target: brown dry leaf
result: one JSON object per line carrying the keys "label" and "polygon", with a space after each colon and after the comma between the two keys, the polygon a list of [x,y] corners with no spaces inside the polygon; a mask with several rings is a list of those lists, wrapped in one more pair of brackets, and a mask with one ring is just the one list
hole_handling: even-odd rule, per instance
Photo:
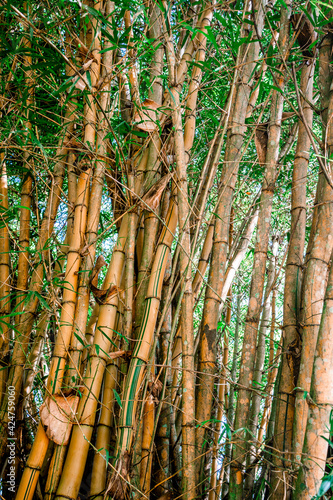
{"label": "brown dry leaf", "polygon": [[315,48],[309,48],[312,43],[316,41],[316,34],[313,26],[309,20],[304,13],[296,13],[291,15],[291,22],[293,27],[296,32],[296,37],[299,43],[303,56],[307,58],[312,58],[314,55]]}
{"label": "brown dry leaf", "polygon": [[157,399],[160,393],[163,388],[163,384],[162,383],[159,379],[155,379],[155,380],[148,382],[148,387],[151,392],[152,395]]}
{"label": "brown dry leaf", "polygon": [[68,444],[73,423],[73,419],[76,413],[79,401],[79,397],[75,395],[70,395],[66,397],[55,395],[57,396],[47,397],[45,401],[40,408],[40,417],[46,433],[49,439],[59,445],[64,444]]}
{"label": "brown dry leaf", "polygon": [[158,110],[160,106],[154,100],[146,99],[141,105],[141,107],[136,109],[133,118],[133,123],[138,128],[146,132],[152,132],[157,129],[157,120],[159,115]]}
{"label": "brown dry leaf", "polygon": [[75,88],[76,88],[82,91],[88,86],[88,81],[86,75],[86,73],[85,73],[81,76],[83,77],[78,77],[78,79],[75,84]]}
{"label": "brown dry leaf", "polygon": [[85,63],[82,65],[81,72],[83,71],[86,72],[94,61],[94,59],[91,59],[89,60]]}
{"label": "brown dry leaf", "polygon": [[259,163],[262,167],[265,164],[268,138],[267,128],[267,124],[262,124],[257,127],[255,131],[255,144],[257,152]]}
{"label": "brown dry leaf", "polygon": [[97,287],[98,283],[98,279],[99,273],[101,268],[107,265],[105,260],[103,256],[101,254],[97,259],[93,268],[90,280],[90,284],[91,284],[95,287]]}
{"label": "brown dry leaf", "polygon": [[86,72],[94,61],[94,59],[90,59],[85,63],[83,64],[81,69],[80,70],[81,78],[77,75],[73,77],[78,80],[76,82],[74,87],[82,91],[88,86],[88,81],[87,77]]}
{"label": "brown dry leaf", "polygon": [[144,207],[145,208],[149,207],[152,211],[156,211],[160,203],[161,198],[162,194],[168,183],[171,177],[171,173],[169,173],[164,176],[158,181],[143,195],[142,200]]}
{"label": "brown dry leaf", "polygon": [[106,289],[100,289],[97,287],[98,281],[98,277],[101,267],[107,265],[103,256],[99,256],[96,261],[95,265],[93,269],[89,284],[91,292],[92,292],[95,299],[97,303],[101,305],[105,304],[108,299],[117,294],[121,290],[116,286],[112,285]]}
{"label": "brown dry leaf", "polygon": [[121,457],[118,462],[116,471],[112,474],[104,494],[104,500],[108,497],[112,497],[116,500],[123,500],[128,497],[126,495],[128,487],[129,481],[129,476],[130,456],[126,451]]}
{"label": "brown dry leaf", "polygon": [[85,58],[89,52],[89,50],[81,40],[75,35],[74,36],[73,41],[74,41],[78,48],[81,58]]}
{"label": "brown dry leaf", "polygon": [[77,139],[73,137],[66,142],[64,142],[64,146],[68,149],[74,150],[78,149],[82,149],[84,148],[84,144],[83,144],[77,140],[75,140]]}
{"label": "brown dry leaf", "polygon": [[111,359],[116,359],[120,357],[126,356],[127,352],[128,351],[122,350],[119,351],[111,352],[107,356]]}

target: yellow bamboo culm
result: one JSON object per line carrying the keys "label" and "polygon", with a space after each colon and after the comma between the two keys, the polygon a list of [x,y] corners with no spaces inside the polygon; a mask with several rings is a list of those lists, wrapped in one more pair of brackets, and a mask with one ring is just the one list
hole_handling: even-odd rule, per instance
{"label": "yellow bamboo culm", "polygon": [[52,456],[49,467],[49,471],[46,483],[45,488],[44,500],[50,500],[53,498],[59,482],[63,467],[66,455],[67,447],[66,445],[55,445],[55,449]]}
{"label": "yellow bamboo culm", "polygon": [[[66,359],[72,331],[77,294],[78,272],[80,268],[80,249],[86,223],[88,191],[89,172],[83,172],[78,180],[76,205],[74,219],[74,229],[73,238],[68,253],[65,278],[65,282],[71,284],[71,286],[65,286],[63,294],[63,306],[61,311],[60,324],[60,328],[57,336],[48,379],[47,384],[48,391],[52,394],[56,394],[60,391],[65,371]],[[43,460],[42,450],[46,453],[47,447],[45,443],[48,439],[41,423],[40,423],[33,447],[26,465],[17,494],[17,499],[21,498],[25,500],[31,499],[34,492],[32,487],[32,483],[36,484]]]}
{"label": "yellow bamboo culm", "polygon": [[147,398],[144,405],[143,418],[142,447],[142,457],[140,471],[140,486],[143,493],[149,498],[149,494],[151,478],[152,456],[152,444],[155,420],[155,409],[154,398],[151,393]]}
{"label": "yellow bamboo culm", "polygon": [[[60,320],[60,327],[57,335],[47,383],[47,390],[52,394],[57,394],[61,389],[65,372],[66,360],[71,338],[77,299],[78,278],[81,262],[81,249],[83,244],[87,220],[87,212],[89,200],[89,187],[91,175],[91,167],[86,158],[80,165],[81,170],[77,185],[77,193],[74,214],[73,234],[67,256],[66,270],[64,282],[68,285],[64,287]],[[47,448],[48,439],[40,422],[31,452],[28,459],[17,493],[17,499],[30,500],[34,493]],[[84,141],[89,149],[94,144],[95,138],[96,109],[93,97],[90,93],[87,97],[84,111],[85,115]],[[92,66],[91,75],[92,83],[96,84],[99,74],[99,59],[97,55]],[[100,48],[99,41],[95,38],[96,47],[92,50]]]}
{"label": "yellow bamboo culm", "polygon": [[113,405],[115,400],[114,391],[117,387],[117,383],[118,365],[116,360],[111,360],[106,366],[102,403],[100,418],[98,423],[96,441],[95,445],[96,451],[93,463],[91,484],[90,489],[90,496],[97,500],[102,500],[105,489],[107,474],[107,465],[108,457],[107,452],[110,441],[113,415]]}
{"label": "yellow bamboo culm", "polygon": [[112,495],[120,492],[126,491],[127,486],[123,479],[127,475],[129,463],[129,456],[132,444],[136,413],[141,385],[146,372],[146,368],[154,341],[154,334],[160,303],[164,276],[177,224],[177,207],[173,196],[170,203],[168,212],[156,251],[149,281],[144,313],[137,342],[132,357],[124,385],[122,408],[119,424],[120,432],[118,436],[116,451],[115,455],[119,457],[115,467],[117,472],[111,478],[107,488],[106,493]]}
{"label": "yellow bamboo culm", "polygon": [[[114,331],[118,304],[118,295],[113,295],[101,306],[96,327],[94,343],[90,352],[87,364],[87,371],[83,380],[84,388],[77,412],[77,419],[78,425],[74,426],[63,471],[56,495],[56,499],[76,499],[80,487],[96,416],[97,406],[105,369],[108,359],[112,339],[115,335]],[[120,287],[125,255],[125,247],[127,239],[127,215],[123,217],[121,227],[104,283],[107,288],[113,286]]]}
{"label": "yellow bamboo culm", "polygon": [[1,354],[0,367],[0,407],[5,390],[5,386],[7,377],[6,361],[6,357],[8,353],[9,343],[10,319],[5,317],[10,313],[10,269],[9,238],[8,227],[6,221],[6,213],[8,210],[8,191],[6,167],[4,159],[4,153],[1,153],[0,178],[0,207],[3,215],[3,219],[0,224],[0,304],[0,314],[3,318],[0,329],[0,350]]}
{"label": "yellow bamboo culm", "polygon": [[[27,91],[26,108],[27,112],[26,117],[26,131],[27,149],[23,155],[24,166],[28,172],[24,177],[21,192],[20,227],[19,240],[18,273],[17,287],[19,292],[17,295],[16,306],[16,312],[22,312],[24,300],[28,284],[30,262],[29,264],[29,252],[30,228],[32,193],[33,178],[31,174],[32,170],[31,165],[31,151],[28,150],[31,148],[31,135],[32,125],[30,119],[30,113],[32,113],[34,80],[33,77],[33,72],[31,69],[32,61],[31,52],[31,43],[30,39],[26,38],[24,44],[26,51],[24,56],[25,74]],[[26,346],[25,347],[21,357],[25,358]],[[19,322],[20,316],[16,316],[16,322]],[[25,338],[22,343],[25,344]]]}

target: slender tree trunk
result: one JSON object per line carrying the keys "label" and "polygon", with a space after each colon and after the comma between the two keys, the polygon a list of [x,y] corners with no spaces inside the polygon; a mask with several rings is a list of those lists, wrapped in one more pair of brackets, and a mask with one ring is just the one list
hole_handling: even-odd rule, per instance
{"label": "slender tree trunk", "polygon": [[142,456],[140,470],[140,485],[142,492],[146,494],[149,499],[149,494],[151,479],[152,455],[152,446],[154,426],[155,416],[155,406],[153,394],[149,394],[144,404],[143,419],[142,449]]}
{"label": "slender tree trunk", "polygon": [[[333,191],[320,168],[317,192],[317,198],[305,264],[305,272],[302,291],[301,318],[302,336],[301,353],[297,386],[293,432],[293,450],[296,460],[301,460],[301,456],[306,428],[308,405],[304,395],[310,391],[312,373],[315,350],[323,304],[325,288],[333,245]],[[332,127],[330,118],[333,110],[333,95],[328,86],[329,66],[332,59],[331,55],[332,39],[329,35],[324,39],[320,49],[321,78],[320,83],[322,95],[322,105],[324,110],[322,118],[327,127],[324,137],[326,150],[329,158],[333,150],[333,144]]]}
{"label": "slender tree trunk", "polygon": [[[230,376],[231,380],[229,394],[229,402],[227,416],[227,422],[229,426],[229,429],[233,429],[235,410],[235,389],[237,370],[237,361],[239,353],[239,337],[241,321],[241,292],[238,286],[236,313],[236,324],[234,336],[233,355]],[[218,499],[220,491],[222,490],[222,499],[227,494],[230,477],[230,468],[232,452],[232,445],[229,439],[228,439],[225,446],[225,455],[221,472],[220,473],[218,488],[216,495]]]}
{"label": "slender tree trunk", "polygon": [[[235,93],[231,107],[229,122],[229,132],[227,138],[224,169],[222,175],[220,191],[221,195],[220,200],[215,212],[216,214],[214,236],[208,283],[206,290],[203,317],[200,332],[200,339],[198,365],[198,370],[200,374],[197,395],[197,402],[196,419],[199,424],[210,419],[212,408],[216,354],[216,333],[222,289],[228,246],[229,221],[234,189],[237,177],[239,155],[244,139],[246,128],[244,124],[251,87],[252,74],[258,54],[259,46],[258,42],[254,42],[248,47],[240,46],[238,58],[239,64],[243,66],[243,71],[239,73],[236,68],[236,84]],[[202,454],[205,431],[205,426],[198,425],[196,432],[196,443],[198,454]],[[256,23],[260,34],[263,24],[263,12],[259,2]],[[243,31],[244,37],[248,32],[249,27],[246,23],[246,16],[249,9],[246,2],[243,15],[244,23]]]}
{"label": "slender tree trunk", "polygon": [[331,439],[331,423],[330,419],[333,402],[332,390],[333,368],[332,360],[333,354],[333,344],[332,340],[333,332],[333,268],[331,259],[331,266],[324,300],[323,309],[315,352],[310,394],[306,396],[306,402],[308,406],[308,416],[302,458],[302,466],[299,470],[296,487],[293,493],[293,498],[303,500],[310,500],[317,495],[325,469],[329,439]]}
{"label": "slender tree trunk", "polygon": [[271,324],[270,345],[270,352],[269,365],[270,369],[265,390],[266,395],[265,398],[265,403],[259,430],[258,433],[258,443],[263,443],[263,437],[267,432],[267,427],[269,419],[271,408],[272,401],[272,397],[280,359],[282,348],[281,343],[279,344],[274,361],[274,345],[275,319],[276,315],[275,311],[276,307],[276,291],[277,290],[273,289],[272,304],[272,320]]}
{"label": "slender tree trunk", "polygon": [[[29,291],[29,298],[20,319],[20,326],[21,336],[25,339],[24,343],[16,342],[13,350],[11,366],[8,377],[8,385],[15,387],[15,405],[17,406],[19,394],[22,383],[24,368],[21,360],[23,356],[23,349],[27,349],[29,342],[31,332],[39,302],[39,296],[42,290],[44,274],[44,263],[48,256],[47,243],[52,233],[61,197],[62,188],[66,165],[66,161],[68,149],[66,143],[70,139],[73,129],[73,125],[70,120],[73,111],[73,107],[69,106],[64,121],[65,131],[65,135],[59,142],[56,158],[58,158],[54,171],[50,193],[39,233],[39,238],[36,247],[36,260],[34,269],[30,280]],[[7,398],[5,397],[1,408],[0,431],[1,429],[0,457],[2,457],[6,444],[4,428],[7,420]]]}
{"label": "slender tree trunk", "polygon": [[[299,129],[294,162],[291,198],[291,225],[289,247],[286,267],[284,299],[284,321],[281,377],[277,407],[277,417],[274,438],[274,445],[282,454],[282,462],[279,457],[274,459],[276,469],[273,473],[272,490],[273,498],[278,499],[283,494],[284,484],[282,480],[284,467],[290,465],[290,453],[292,446],[292,429],[294,414],[295,393],[293,392],[296,385],[299,362],[299,315],[303,260],[306,224],[306,194],[307,172],[309,160],[310,138],[302,121],[299,119]],[[314,63],[310,62],[302,67],[300,88],[307,99],[311,101],[313,92],[313,79]],[[303,113],[309,127],[311,128],[313,114],[312,107],[302,99]]]}
{"label": "slender tree trunk", "polygon": [[[33,98],[34,86],[33,73],[31,69],[32,64],[31,49],[31,43],[29,39],[26,39],[24,45],[26,52],[23,63],[24,63],[26,80],[27,96],[25,103],[26,109],[26,145],[27,149],[23,154],[23,164],[25,171],[21,191],[20,227],[19,236],[19,251],[17,275],[17,279],[16,312],[22,312],[28,284],[30,263],[29,255],[31,210],[33,181],[31,164],[33,164],[32,146],[31,142],[32,126],[30,118],[32,117]],[[25,339],[18,338],[16,342],[24,344]],[[20,316],[16,317],[16,323],[19,324]],[[22,358],[24,358],[25,352],[25,348],[23,354]]]}
{"label": "slender tree trunk", "polygon": [[266,286],[265,290],[263,310],[261,320],[258,336],[257,348],[253,379],[253,385],[256,392],[253,392],[252,397],[249,421],[248,425],[250,448],[250,452],[247,457],[247,475],[245,482],[244,494],[247,496],[251,493],[254,483],[255,475],[255,469],[252,465],[256,458],[258,441],[257,440],[257,430],[260,410],[260,406],[262,398],[260,393],[266,350],[266,339],[269,326],[270,318],[272,307],[270,296],[275,277],[276,269],[276,262],[279,243],[279,237],[272,237],[272,255],[269,261],[268,265]]}
{"label": "slender tree trunk", "polygon": [[4,154],[1,154],[0,179],[0,206],[3,219],[0,223],[0,311],[0,315],[2,318],[0,329],[0,350],[1,354],[0,365],[0,408],[5,393],[5,389],[8,372],[7,368],[9,352],[10,330],[11,328],[9,315],[11,307],[10,302],[10,257],[9,234],[7,223],[8,209],[8,184],[5,160]]}
{"label": "slender tree trunk", "polygon": [[[265,176],[261,196],[252,276],[249,303],[245,327],[239,381],[239,388],[235,419],[235,444],[233,450],[233,462],[231,471],[230,492],[230,500],[243,499],[243,489],[244,471],[243,466],[246,456],[247,445],[244,440],[245,436],[244,430],[248,425],[250,399],[256,348],[257,332],[263,292],[269,233],[273,196],[275,187],[281,130],[281,122],[283,107],[284,74],[280,73],[277,80],[279,90],[273,90],[267,146]],[[281,10],[281,26],[278,44],[283,58],[286,59],[289,47],[289,29],[290,3],[287,2]]]}
{"label": "slender tree trunk", "polygon": [[98,500],[103,500],[107,476],[107,467],[108,459],[111,454],[109,451],[112,429],[115,429],[112,426],[115,398],[114,391],[117,391],[118,367],[118,359],[111,359],[107,362],[104,378],[103,394],[101,412],[97,428],[97,433],[95,446],[96,450],[92,470],[92,476],[90,488],[90,496]]}

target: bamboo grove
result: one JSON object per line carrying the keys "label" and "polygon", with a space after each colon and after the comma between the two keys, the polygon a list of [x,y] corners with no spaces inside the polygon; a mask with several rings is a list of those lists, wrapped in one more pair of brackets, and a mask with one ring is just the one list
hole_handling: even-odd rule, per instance
{"label": "bamboo grove", "polygon": [[6,500],[147,499],[174,500],[312,499],[332,498],[333,396],[333,82],[333,7],[330,0],[213,0],[54,0],[0,0],[1,49],[0,239],[0,496]]}

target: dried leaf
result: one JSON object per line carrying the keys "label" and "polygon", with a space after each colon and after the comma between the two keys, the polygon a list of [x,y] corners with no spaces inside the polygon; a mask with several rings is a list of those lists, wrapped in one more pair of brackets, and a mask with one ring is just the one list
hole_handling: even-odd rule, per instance
{"label": "dried leaf", "polygon": [[120,357],[126,357],[128,353],[128,351],[122,350],[119,351],[111,352],[107,356],[111,359],[116,359]]}
{"label": "dried leaf", "polygon": [[106,289],[100,289],[97,287],[98,281],[98,276],[101,268],[106,265],[106,263],[103,256],[98,256],[97,260],[93,269],[89,284],[91,292],[92,292],[95,299],[97,303],[101,305],[105,304],[107,300],[111,298],[112,296],[117,294],[121,290],[116,286],[112,285]]}
{"label": "dried leaf", "polygon": [[89,60],[85,63],[82,65],[82,69],[79,71],[84,72],[86,72],[94,61],[94,59],[91,59]]}
{"label": "dried leaf", "polygon": [[88,81],[85,73],[81,76],[83,77],[78,77],[78,79],[75,84],[75,88],[76,88],[82,91],[88,86]]}
{"label": "dried leaf", "polygon": [[64,444],[68,444],[73,423],[73,420],[76,413],[79,401],[79,397],[75,395],[70,395],[66,397],[56,395],[51,397],[47,397],[45,401],[40,408],[40,417],[46,433],[49,439],[59,445]]}
{"label": "dried leaf", "polygon": [[283,112],[282,115],[282,121],[288,120],[288,119],[293,117],[297,114],[294,112]]}
{"label": "dried leaf", "polygon": [[157,129],[158,110],[160,106],[155,102],[147,98],[141,105],[141,107],[136,109],[133,118],[133,123],[138,128],[146,132],[152,132]]}
{"label": "dried leaf", "polygon": [[143,195],[142,200],[144,207],[145,208],[149,207],[152,211],[156,211],[160,203],[161,198],[162,194],[168,183],[171,177],[171,173],[169,173],[164,176],[158,181]]}
{"label": "dried leaf", "polygon": [[155,380],[148,382],[148,387],[152,395],[156,398],[158,398],[159,395],[163,387],[163,386],[162,382],[158,379],[155,379]]}
{"label": "dried leaf", "polygon": [[114,472],[109,480],[106,490],[104,494],[104,499],[108,497],[112,497],[116,500],[125,500],[129,482],[129,476],[130,456],[126,451],[120,458],[118,462],[116,471]]}
{"label": "dried leaf", "polygon": [[76,138],[72,137],[71,139],[65,142],[64,141],[64,146],[68,149],[74,150],[77,149],[82,149],[86,146],[84,144],[76,140]]}
{"label": "dried leaf", "polygon": [[98,279],[99,273],[101,268],[107,265],[105,260],[103,256],[101,254],[97,259],[93,268],[90,280],[90,284],[91,284],[96,287],[97,287],[98,283]]}
{"label": "dried leaf", "polygon": [[314,55],[314,48],[309,48],[312,43],[316,41],[316,34],[314,28],[309,20],[304,13],[296,13],[291,16],[291,22],[293,27],[296,32],[296,37],[299,43],[303,56],[307,58],[312,58]]}
{"label": "dried leaf", "polygon": [[261,124],[256,128],[255,133],[255,144],[257,152],[259,163],[262,167],[265,164],[268,138],[267,128],[267,124]]}

